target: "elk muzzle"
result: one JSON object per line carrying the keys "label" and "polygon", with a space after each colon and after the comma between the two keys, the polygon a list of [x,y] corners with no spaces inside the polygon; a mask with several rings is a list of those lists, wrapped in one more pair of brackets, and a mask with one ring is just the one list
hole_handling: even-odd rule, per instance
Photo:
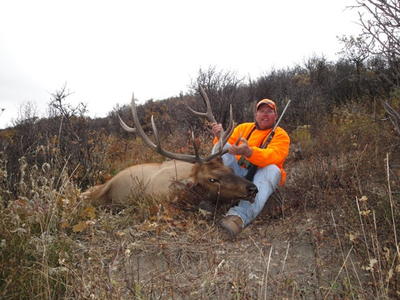
{"label": "elk muzzle", "polygon": [[249,184],[246,189],[247,193],[246,197],[243,198],[243,200],[246,200],[250,202],[250,203],[254,203],[255,198],[258,192],[258,190],[257,186],[253,183]]}

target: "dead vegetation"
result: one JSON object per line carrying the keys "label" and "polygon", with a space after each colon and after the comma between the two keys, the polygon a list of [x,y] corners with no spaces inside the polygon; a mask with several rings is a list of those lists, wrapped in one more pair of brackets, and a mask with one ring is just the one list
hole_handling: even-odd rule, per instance
{"label": "dead vegetation", "polygon": [[[291,152],[286,165],[288,173],[287,183],[275,193],[258,219],[248,227],[232,242],[216,224],[224,211],[223,207],[213,215],[198,209],[188,201],[189,195],[175,195],[173,199],[139,196],[131,207],[95,209],[79,200],[79,191],[75,177],[47,145],[40,146],[40,151],[53,155],[53,159],[41,164],[29,163],[21,156],[20,163],[19,198],[13,199],[5,184],[7,157],[1,158],[1,171],[3,203],[0,207],[0,293],[2,299],[395,299],[400,297],[400,258],[398,237],[400,169],[399,137],[389,122],[381,123],[371,121],[363,111],[352,113],[342,107],[331,121],[327,121],[318,128],[303,126],[293,130]],[[132,159],[136,163],[153,158],[139,151]],[[108,136],[107,143],[111,147],[124,142]],[[109,165],[117,171],[125,166],[120,160]],[[134,140],[126,148],[143,147]],[[211,146],[211,140],[205,139],[205,145]]]}

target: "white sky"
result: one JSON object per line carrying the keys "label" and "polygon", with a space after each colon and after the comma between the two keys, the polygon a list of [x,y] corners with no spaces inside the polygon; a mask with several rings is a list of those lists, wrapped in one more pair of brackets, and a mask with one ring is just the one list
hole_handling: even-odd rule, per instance
{"label": "white sky", "polygon": [[132,91],[141,102],[150,99],[163,99],[187,92],[191,80],[197,78],[199,68],[206,70],[213,65],[220,71],[234,71],[240,76],[248,76],[255,79],[273,68],[286,68],[302,62],[313,55],[323,55],[334,62],[337,58],[336,53],[342,48],[336,36],[357,35],[361,31],[355,10],[345,10],[346,6],[355,4],[353,0],[247,0],[144,0],[138,1],[46,0],[0,0],[0,109],[5,109],[0,116],[0,128],[10,125],[12,119],[16,120],[22,104],[28,101],[35,102],[40,113],[39,117],[45,116],[50,99],[50,95],[67,83],[67,90],[74,93],[66,99],[73,105],[83,102],[88,104],[89,115],[93,117],[104,117],[118,104],[129,104]]}

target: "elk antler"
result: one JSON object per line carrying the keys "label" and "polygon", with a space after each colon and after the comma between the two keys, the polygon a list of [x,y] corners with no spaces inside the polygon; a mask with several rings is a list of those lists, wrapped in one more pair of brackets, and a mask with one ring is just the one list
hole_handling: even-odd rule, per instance
{"label": "elk antler", "polygon": [[[232,108],[232,105],[230,105],[230,117],[228,127],[226,131],[222,130],[221,129],[220,136],[217,146],[216,147],[216,153],[218,153],[218,155],[222,155],[226,153],[227,151],[228,150],[223,150],[224,145],[226,144],[230,137],[233,131],[234,127]],[[207,112],[200,112],[193,110],[185,101],[185,103],[187,107],[194,115],[199,116],[203,116],[207,117],[210,122],[213,123],[217,123],[214,116],[213,115],[211,106],[210,101],[206,93],[201,85],[199,83],[199,91],[206,104],[207,110]]]}
{"label": "elk antler", "polygon": [[[230,122],[227,131],[221,133],[221,137],[219,141],[220,146],[217,147],[218,151],[206,157],[200,157],[199,152],[197,146],[195,142],[193,143],[195,152],[195,155],[181,154],[173,153],[162,148],[153,116],[151,117],[151,121],[155,139],[156,141],[156,145],[151,141],[145,133],[142,128],[137,115],[136,104],[135,105],[134,95],[132,95],[131,105],[131,109],[135,128],[130,127],[123,121],[118,114],[119,120],[121,125],[126,131],[131,132],[138,134],[143,141],[149,148],[165,157],[178,160],[202,164],[209,161],[214,158],[222,155],[227,152],[223,148],[223,146],[228,140],[233,131],[232,106],[230,109]],[[189,108],[193,113],[199,116],[207,116],[211,122],[215,122],[215,118],[212,114],[211,107],[209,100],[203,89],[202,96],[206,102],[207,108],[207,113],[200,113],[193,110]],[[194,141],[194,135],[192,132],[192,138]]]}

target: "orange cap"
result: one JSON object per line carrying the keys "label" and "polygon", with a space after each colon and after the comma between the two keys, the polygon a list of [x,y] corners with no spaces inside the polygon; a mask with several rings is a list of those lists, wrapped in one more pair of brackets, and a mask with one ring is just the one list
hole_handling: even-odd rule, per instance
{"label": "orange cap", "polygon": [[265,104],[272,108],[275,112],[275,113],[277,112],[276,107],[276,106],[275,102],[269,99],[263,99],[259,101],[256,106],[256,110],[258,110],[261,105]]}

